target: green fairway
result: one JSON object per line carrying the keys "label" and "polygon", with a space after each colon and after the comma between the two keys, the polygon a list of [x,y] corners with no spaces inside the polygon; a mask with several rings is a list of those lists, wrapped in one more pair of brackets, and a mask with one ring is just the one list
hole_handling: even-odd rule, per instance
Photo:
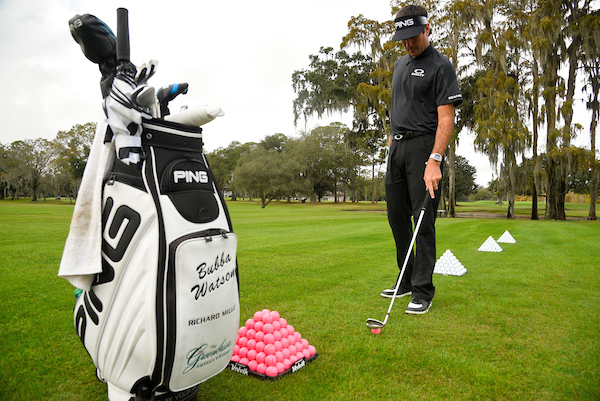
{"label": "green fairway", "polygon": [[[421,317],[404,314],[408,298],[397,300],[387,324],[377,336],[366,329],[365,320],[370,317],[383,320],[390,302],[378,293],[393,284],[397,274],[394,245],[383,204],[310,204],[275,202],[262,209],[254,202],[228,202],[235,231],[239,237],[241,324],[259,309],[276,310],[317,349],[320,357],[298,372],[274,381],[263,381],[227,370],[200,385],[199,400],[471,400],[597,400],[600,396],[600,221],[545,221],[462,218],[437,220],[438,258],[449,248],[469,272],[461,277],[433,275],[437,291],[430,312]],[[95,370],[72,325],[73,286],[56,276],[73,208],[67,201],[32,202],[0,200],[0,349],[0,400],[106,400],[105,385],[96,380]],[[490,236],[497,240],[507,229],[516,240],[515,244],[501,243],[502,252],[478,252],[478,248]]]}

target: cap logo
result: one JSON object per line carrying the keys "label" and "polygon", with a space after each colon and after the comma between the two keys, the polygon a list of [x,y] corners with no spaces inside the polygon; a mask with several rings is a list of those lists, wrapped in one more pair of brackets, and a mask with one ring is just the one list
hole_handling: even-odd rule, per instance
{"label": "cap logo", "polygon": [[400,29],[406,27],[413,26],[415,22],[414,23],[414,19],[411,18],[403,21],[398,21],[395,23],[396,29]]}

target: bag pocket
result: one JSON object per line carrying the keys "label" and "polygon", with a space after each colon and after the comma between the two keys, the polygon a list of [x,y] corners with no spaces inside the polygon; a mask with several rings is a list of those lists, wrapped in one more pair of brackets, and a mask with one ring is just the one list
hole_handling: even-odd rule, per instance
{"label": "bag pocket", "polygon": [[167,328],[166,383],[171,391],[180,391],[200,383],[221,372],[227,365],[233,353],[239,325],[239,299],[236,254],[238,241],[236,234],[220,229],[210,229],[182,237],[170,244],[167,283]]}

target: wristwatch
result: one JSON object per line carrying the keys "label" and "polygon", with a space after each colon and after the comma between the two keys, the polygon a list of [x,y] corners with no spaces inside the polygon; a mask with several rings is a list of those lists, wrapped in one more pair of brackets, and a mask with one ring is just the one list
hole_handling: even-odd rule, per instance
{"label": "wristwatch", "polygon": [[442,155],[438,153],[433,153],[428,157],[431,159],[432,159],[437,162],[441,162],[442,160]]}

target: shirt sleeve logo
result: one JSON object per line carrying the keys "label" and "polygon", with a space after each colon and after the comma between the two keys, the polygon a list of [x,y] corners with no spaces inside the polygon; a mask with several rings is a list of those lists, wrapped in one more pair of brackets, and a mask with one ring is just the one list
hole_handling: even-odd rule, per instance
{"label": "shirt sleeve logo", "polygon": [[423,69],[417,68],[410,74],[413,76],[420,77],[424,77],[425,75],[425,71]]}

